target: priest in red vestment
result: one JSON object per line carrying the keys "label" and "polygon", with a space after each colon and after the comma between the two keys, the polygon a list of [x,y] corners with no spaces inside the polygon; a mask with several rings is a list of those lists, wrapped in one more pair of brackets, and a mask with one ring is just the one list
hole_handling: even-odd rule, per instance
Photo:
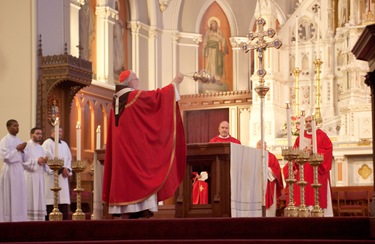
{"label": "priest in red vestment", "polygon": [[137,90],[139,81],[135,73],[128,70],[120,74],[119,83],[117,83],[113,101],[113,107],[110,113],[104,167],[102,202],[109,205],[109,213],[122,218],[129,218],[150,217],[157,209],[157,202],[162,201],[172,196],[183,179],[186,160],[186,146],[184,130],[178,104],[179,95],[175,86],[183,81],[183,75],[179,74],[174,79],[172,83],[160,89],[149,91]]}
{"label": "priest in red vestment", "polygon": [[[268,161],[267,180],[267,184],[265,197],[266,211],[266,217],[276,217],[276,212],[277,200],[281,195],[283,187],[282,175],[280,165],[278,160],[274,154],[268,151]],[[262,149],[262,142],[258,140],[257,145],[257,149]],[[268,145],[264,141],[264,149],[266,150]]]}
{"label": "priest in red vestment", "polygon": [[[316,129],[317,153],[322,154],[324,157],[322,164],[318,166],[318,180],[321,185],[319,189],[319,205],[324,211],[324,217],[333,217],[333,214],[331,198],[330,173],[333,157],[333,147],[330,139],[325,132],[320,129]],[[309,183],[305,186],[305,205],[311,210],[315,204],[314,189],[311,185],[314,181],[313,168],[308,162],[304,164],[304,180]],[[305,119],[305,125],[304,138],[301,140],[299,136],[298,136],[293,147],[298,148],[302,142],[302,144],[305,151],[312,153],[312,117],[308,115]],[[296,184],[294,184],[294,198],[296,207],[300,205],[300,187]],[[298,182],[300,179],[299,167],[294,162],[293,171]],[[282,169],[286,180],[289,178],[288,164]],[[289,202],[288,197],[286,202]]]}
{"label": "priest in red vestment", "polygon": [[220,135],[216,136],[209,141],[210,143],[225,142],[231,142],[239,144],[241,144],[241,142],[237,139],[233,137],[229,134],[229,123],[226,121],[222,121],[219,125],[218,132],[219,130],[219,134]]}

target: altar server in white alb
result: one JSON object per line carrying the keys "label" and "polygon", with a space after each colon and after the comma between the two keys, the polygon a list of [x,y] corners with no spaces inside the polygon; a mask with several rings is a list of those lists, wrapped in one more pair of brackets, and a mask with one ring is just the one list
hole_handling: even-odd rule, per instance
{"label": "altar server in white alb", "polygon": [[18,121],[12,119],[7,121],[6,125],[8,132],[0,141],[0,156],[3,163],[0,174],[0,222],[6,222],[27,221],[27,198],[23,164],[25,155],[24,150],[27,144],[26,142],[22,142],[17,136],[19,129]]}
{"label": "altar server in white alb", "polygon": [[41,129],[37,127],[31,128],[30,135],[31,139],[27,142],[27,146],[25,150],[27,156],[24,165],[27,193],[27,214],[28,220],[33,221],[44,221],[46,214],[45,188],[44,177],[44,173],[47,169],[47,158],[43,149],[40,144],[42,140],[43,133]]}
{"label": "altar server in white alb", "polygon": [[[69,146],[62,140],[61,140],[63,132],[62,128],[59,129],[58,152],[58,158],[63,159],[64,163],[63,167],[59,171],[59,185],[61,189],[59,192],[59,203],[58,207],[60,211],[63,215],[63,220],[68,220],[68,215],[70,203],[70,197],[69,182],[68,177],[72,175],[72,171],[71,164],[72,158]],[[47,164],[48,170],[46,175],[45,173],[45,187],[47,210],[47,218],[48,220],[49,213],[53,211],[54,197],[54,192],[50,190],[54,185],[54,171],[50,169]],[[45,140],[42,146],[46,154],[49,159],[53,159],[55,156],[55,131],[52,127],[51,133],[51,137]]]}

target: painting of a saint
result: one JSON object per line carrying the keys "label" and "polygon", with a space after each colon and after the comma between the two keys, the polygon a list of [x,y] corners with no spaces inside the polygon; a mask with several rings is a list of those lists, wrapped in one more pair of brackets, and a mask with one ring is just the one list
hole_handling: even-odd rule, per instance
{"label": "painting of a saint", "polygon": [[223,10],[217,2],[213,2],[207,9],[200,22],[200,32],[202,36],[202,41],[199,47],[199,72],[206,74],[210,77],[210,82],[200,82],[198,88],[198,93],[214,93],[233,90],[233,52],[229,37],[231,36],[230,24]]}
{"label": "painting of a saint", "polygon": [[57,117],[60,117],[60,112],[58,104],[58,102],[54,97],[51,101],[49,108],[49,121],[51,125],[54,125],[55,122]]}
{"label": "painting of a saint", "polygon": [[220,81],[225,79],[224,56],[228,54],[228,47],[226,42],[226,38],[221,30],[219,26],[220,21],[215,17],[211,17],[208,22],[209,28],[204,36],[203,42],[204,60],[204,64],[205,70],[211,74],[211,76],[214,76],[216,80]]}

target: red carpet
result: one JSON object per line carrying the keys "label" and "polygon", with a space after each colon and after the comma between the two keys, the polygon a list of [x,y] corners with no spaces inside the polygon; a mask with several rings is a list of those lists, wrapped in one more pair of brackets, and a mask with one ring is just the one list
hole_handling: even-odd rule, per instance
{"label": "red carpet", "polygon": [[235,242],[258,243],[364,243],[375,243],[375,219],[366,217],[306,218],[288,218],[278,217],[276,218],[219,218],[167,219],[123,220],[75,221],[43,222],[28,222],[0,223],[0,241],[18,243],[44,242],[77,243],[124,243],[128,242],[137,243],[192,243],[231,243]]}

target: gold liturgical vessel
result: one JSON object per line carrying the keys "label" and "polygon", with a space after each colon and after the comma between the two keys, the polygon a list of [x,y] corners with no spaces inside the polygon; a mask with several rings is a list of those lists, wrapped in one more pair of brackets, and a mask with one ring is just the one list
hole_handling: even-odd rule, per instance
{"label": "gold liturgical vessel", "polygon": [[47,163],[50,168],[54,171],[54,185],[51,189],[54,193],[54,207],[52,211],[49,215],[49,220],[52,221],[61,221],[63,218],[63,214],[58,210],[59,197],[58,193],[61,189],[61,187],[59,187],[59,180],[58,171],[63,167],[64,163],[65,162],[61,159],[56,158],[58,157],[54,157],[54,159],[50,159]]}
{"label": "gold liturgical vessel", "polygon": [[311,185],[314,189],[314,206],[312,211],[311,212],[311,217],[324,217],[324,212],[321,208],[319,204],[319,189],[321,185],[318,180],[318,166],[322,164],[324,158],[322,154],[315,153],[310,157],[309,162],[310,164],[313,168],[313,173],[314,181]]}
{"label": "gold liturgical vessel", "polygon": [[86,163],[83,161],[79,160],[72,163],[72,169],[76,174],[76,188],[73,190],[75,191],[77,196],[76,199],[77,203],[77,207],[75,213],[73,213],[72,218],[74,220],[85,220],[85,212],[84,214],[81,208],[81,194],[84,190],[81,186],[81,172],[83,172],[84,171],[86,167]]}

